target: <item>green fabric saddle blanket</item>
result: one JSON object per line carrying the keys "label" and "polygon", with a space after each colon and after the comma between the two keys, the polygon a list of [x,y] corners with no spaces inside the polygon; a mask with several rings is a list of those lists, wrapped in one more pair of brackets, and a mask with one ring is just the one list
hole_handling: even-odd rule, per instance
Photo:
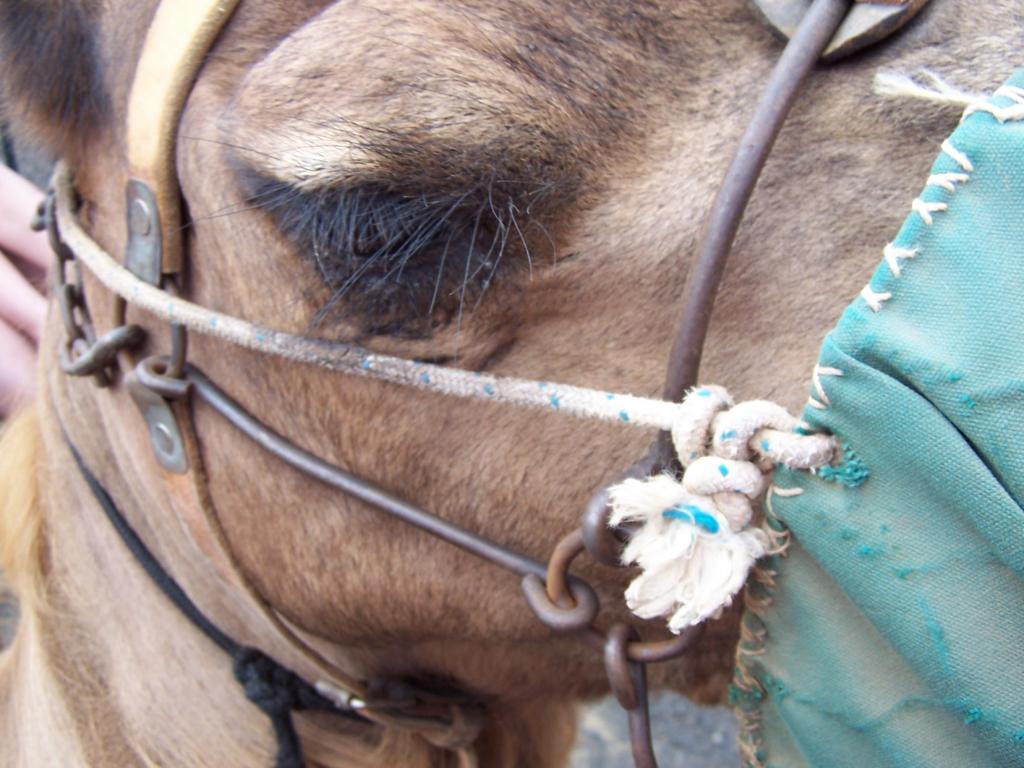
{"label": "green fabric saddle blanket", "polygon": [[789,530],[791,543],[785,554],[760,563],[749,584],[732,698],[741,718],[741,744],[747,765],[769,768],[1024,767],[1024,217],[1024,70],[1020,70],[982,106],[972,108],[942,149],[925,187],[866,288],[823,342],[804,418],[810,429],[836,434],[846,449],[843,463],[815,475],[778,469],[769,498],[769,523]]}

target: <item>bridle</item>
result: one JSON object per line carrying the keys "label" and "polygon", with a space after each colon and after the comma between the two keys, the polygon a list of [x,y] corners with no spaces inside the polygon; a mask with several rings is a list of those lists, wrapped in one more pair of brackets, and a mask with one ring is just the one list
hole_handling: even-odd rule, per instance
{"label": "bridle", "polygon": [[[281,641],[264,657],[315,689],[315,695],[337,711],[359,719],[409,728],[459,755],[465,765],[476,764],[471,744],[478,733],[483,702],[393,682],[365,681],[327,660],[306,637],[265,602],[238,568],[205,490],[188,402],[196,397],[265,450],[301,472],[519,576],[527,602],[546,627],[573,635],[603,654],[612,691],[628,714],[635,765],[653,768],[645,677],[646,664],[677,658],[693,645],[700,627],[663,641],[645,642],[624,622],[602,630],[597,622],[600,605],[594,588],[568,570],[583,551],[605,565],[620,567],[619,553],[629,531],[608,528],[607,495],[601,490],[589,501],[579,527],[559,541],[546,565],[472,533],[307,452],[261,423],[187,360],[187,330],[208,333],[265,352],[350,373],[467,396],[491,395],[519,405],[543,405],[551,396],[537,391],[536,383],[474,374],[375,355],[354,347],[291,336],[204,309],[179,298],[175,278],[184,265],[181,200],[174,162],[179,118],[202,61],[239,0],[178,0],[159,4],[150,27],[130,97],[127,134],[130,175],[126,190],[127,245],[123,265],[98,246],[81,227],[71,172],[61,165],[55,174],[45,216],[56,258],[54,289],[68,339],[60,354],[62,369],[72,376],[93,376],[101,387],[117,383],[132,395],[144,419],[156,459],[164,471],[177,515],[210,563]],[[839,58],[882,38],[907,22],[928,0],[875,2],[776,0],[755,1],[767,20],[790,40],[773,71],[712,206],[699,251],[690,268],[661,402],[558,385],[557,406],[569,413],[628,421],[662,430],[652,449],[625,474],[636,477],[674,468],[666,416],[696,379],[713,304],[731,244],[758,176],[802,84],[819,57]],[[72,275],[81,263],[117,296],[113,328],[99,335],[92,324],[81,285]],[[131,351],[144,340],[144,330],[125,321],[127,304],[134,304],[169,323],[171,354],[135,360]],[[121,531],[117,509],[108,495],[104,508],[127,543],[133,534]],[[288,755],[279,750],[278,766],[301,760],[296,741]],[[131,549],[145,566],[148,561],[135,544]]]}

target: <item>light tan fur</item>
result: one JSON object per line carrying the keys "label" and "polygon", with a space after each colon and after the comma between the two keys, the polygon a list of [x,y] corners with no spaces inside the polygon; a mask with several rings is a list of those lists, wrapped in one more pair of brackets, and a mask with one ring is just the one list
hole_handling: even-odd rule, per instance
{"label": "light tan fur", "polygon": [[44,609],[45,601],[43,567],[43,549],[42,518],[37,501],[37,487],[41,446],[38,431],[38,421],[34,409],[28,408],[13,416],[4,426],[0,442],[0,486],[4,489],[0,500],[0,569],[18,595],[24,611],[33,612]]}
{"label": "light tan fur", "polygon": [[[658,392],[685,273],[706,209],[779,46],[742,1],[368,0],[243,3],[197,79],[179,133],[178,166],[192,224],[186,292],[192,300],[266,325],[361,342],[372,349],[504,374],[654,395]],[[208,765],[224,768],[269,764],[274,746],[267,720],[240,694],[224,654],[195,631],[142,574],[89,496],[60,434],[65,429],[138,532],[211,618],[241,636],[250,631],[174,518],[137,409],[120,386],[105,391],[59,372],[60,319],[52,311],[43,347],[38,450],[32,447],[30,420],[12,428],[3,486],[5,566],[25,598],[19,636],[0,664],[0,766]],[[244,571],[271,604],[361,673],[441,677],[490,700],[480,762],[488,768],[556,768],[569,752],[575,701],[606,691],[601,660],[572,640],[543,631],[524,605],[514,578],[290,471],[198,405],[194,414],[213,503]],[[738,398],[768,397],[799,408],[819,340],[876,265],[956,116],[915,104],[909,108],[871,95],[874,72],[929,66],[965,90],[993,89],[1008,74],[1006,52],[1023,44],[1019,3],[934,0],[911,29],[864,56],[814,74],[769,162],[727,270],[707,349],[702,378],[729,387]],[[268,424],[310,450],[466,527],[540,558],[573,526],[588,496],[640,456],[652,437],[638,431],[448,399],[271,360],[203,338],[193,338],[189,358]],[[283,236],[273,216],[247,201],[241,167],[318,192],[335,184],[382,184],[403,191],[455,190],[509,172],[530,186],[551,179],[557,192],[534,208],[524,240],[534,261],[511,249],[509,266],[463,315],[438,313],[428,334],[372,332],[352,314],[309,327],[330,292],[303,249]],[[106,65],[92,74],[110,114],[90,131],[88,148],[66,139],[90,232],[114,255],[125,248],[123,106],[153,3],[63,2],[79,7]],[[315,765],[442,767],[453,758],[404,733],[361,729],[318,715],[299,720],[308,753]],[[654,672],[654,681],[708,702],[722,698],[737,633],[734,611],[712,624],[691,656]],[[53,104],[76,102],[58,89],[33,102],[33,78],[55,79],[66,65],[52,46],[16,74],[27,119],[49,123],[54,137],[76,130]],[[581,563],[612,616],[625,617],[620,597],[628,574]],[[109,327],[111,298],[88,281],[87,302],[101,332]],[[130,311],[150,332],[149,351],[166,352],[166,329]],[[8,15],[33,3],[0,0]]]}

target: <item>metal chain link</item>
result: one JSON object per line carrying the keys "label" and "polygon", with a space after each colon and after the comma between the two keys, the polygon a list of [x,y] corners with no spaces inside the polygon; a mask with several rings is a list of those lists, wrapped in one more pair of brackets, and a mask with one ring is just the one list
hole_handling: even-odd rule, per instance
{"label": "metal chain link", "polygon": [[47,231],[54,258],[52,291],[58,306],[65,334],[64,342],[59,351],[59,361],[63,372],[73,376],[92,376],[97,386],[106,387],[112,383],[117,369],[117,357],[120,352],[137,346],[145,339],[145,331],[138,325],[123,323],[98,338],[86,304],[81,270],[72,251],[63,241],[57,225],[55,211],[55,195],[51,189],[32,223],[33,229]]}
{"label": "metal chain link", "polygon": [[[582,526],[559,540],[549,559],[545,580],[531,573],[522,579],[522,589],[527,602],[539,620],[554,631],[575,633],[582,642],[603,654],[610,685],[628,715],[631,746],[636,766],[644,768],[657,768],[650,730],[646,681],[646,665],[676,658],[690,650],[703,632],[703,624],[685,630],[675,637],[659,641],[642,641],[635,630],[620,622],[615,623],[607,630],[602,630],[596,622],[600,607],[596,592],[588,583],[568,572],[575,559],[587,549],[587,534]],[[592,517],[607,519],[607,510]],[[608,565],[622,567],[621,563],[604,561]]]}

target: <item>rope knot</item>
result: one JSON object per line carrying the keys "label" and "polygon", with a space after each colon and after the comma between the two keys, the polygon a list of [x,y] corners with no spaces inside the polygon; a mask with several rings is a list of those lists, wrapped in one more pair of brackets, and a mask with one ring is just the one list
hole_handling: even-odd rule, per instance
{"label": "rope knot", "polygon": [[233,671],[247,698],[270,719],[277,741],[277,755],[274,768],[301,768],[304,764],[301,745],[296,734],[292,717],[292,711],[307,709],[334,709],[333,705],[304,680],[256,648],[240,647],[233,655]]}
{"label": "rope knot", "polygon": [[772,533],[752,523],[756,502],[765,491],[772,468],[778,463],[794,469],[814,469],[831,463],[838,451],[832,436],[797,433],[798,420],[781,407],[768,401],[749,401],[735,404],[725,388],[708,386],[691,390],[680,405],[670,433],[684,474],[680,479],[664,474],[642,479],[628,479],[608,490],[611,505],[610,526],[636,521],[642,524],[623,552],[623,563],[638,565],[643,572],[626,589],[627,606],[642,619],[669,615],[669,629],[675,632],[718,616],[742,587],[755,560],[772,552]]}
{"label": "rope knot", "polygon": [[244,691],[247,698],[262,711],[270,715],[295,709],[298,702],[297,686],[303,683],[294,674],[277,663],[258,649],[247,647],[241,649],[234,659],[234,674]]}

